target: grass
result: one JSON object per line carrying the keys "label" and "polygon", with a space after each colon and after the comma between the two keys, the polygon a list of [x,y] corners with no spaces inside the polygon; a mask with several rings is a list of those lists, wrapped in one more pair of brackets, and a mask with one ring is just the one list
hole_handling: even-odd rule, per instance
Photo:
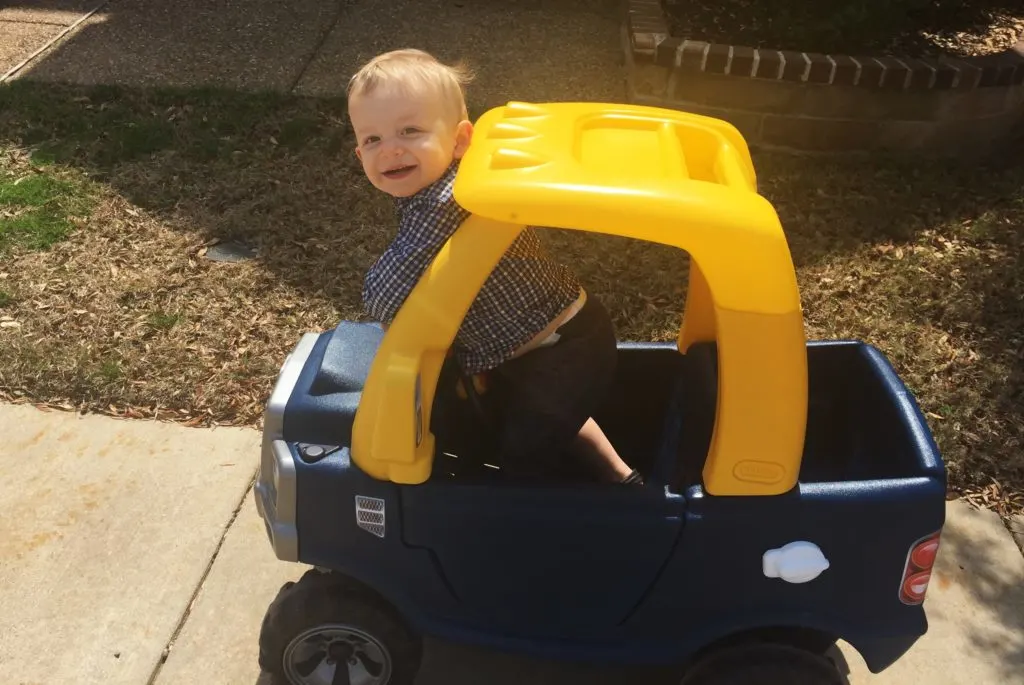
{"label": "grass", "polygon": [[[18,247],[29,249],[44,249],[67,238],[74,229],[75,221],[89,210],[90,199],[87,185],[77,179],[73,181],[62,178],[44,169],[30,167],[17,173],[11,168],[0,171],[0,255]],[[74,173],[66,173],[62,176],[76,177]]]}
{"label": "grass", "polygon": [[123,374],[119,362],[112,360],[104,360],[100,366],[98,374],[101,379],[109,383],[113,383],[121,378]]}
{"label": "grass", "polygon": [[[6,179],[43,177],[93,188],[89,210],[69,237],[41,251],[19,242],[0,263],[0,317],[19,326],[0,328],[0,394],[11,399],[138,417],[159,417],[193,424],[257,424],[281,362],[303,331],[328,329],[343,318],[361,318],[359,295],[362,275],[387,243],[392,230],[390,202],[370,189],[357,164],[341,101],[215,92],[142,91],[16,83],[0,90],[0,174]],[[1024,423],[1020,411],[1024,394],[1024,268],[1020,233],[1024,222],[1024,164],[996,171],[960,163],[883,159],[824,160],[760,153],[755,156],[763,194],[773,202],[786,229],[798,275],[809,338],[863,338],[888,355],[921,404],[947,462],[953,487],[1007,511],[1024,505]],[[622,340],[672,340],[685,296],[686,255],[658,246],[608,237],[544,231],[545,239],[609,307]],[[251,262],[214,263],[201,256],[214,241],[242,239],[261,255]],[[80,197],[76,191],[46,182],[18,190],[38,198]]]}
{"label": "grass", "polygon": [[181,315],[176,313],[169,313],[162,311],[154,311],[149,315],[148,320],[149,324],[154,330],[163,331],[167,331],[174,327],[181,319]]}

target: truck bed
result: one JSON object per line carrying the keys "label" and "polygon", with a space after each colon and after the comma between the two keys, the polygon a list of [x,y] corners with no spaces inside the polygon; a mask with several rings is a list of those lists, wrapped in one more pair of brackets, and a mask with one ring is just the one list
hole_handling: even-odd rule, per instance
{"label": "truck bed", "polygon": [[[849,483],[921,477],[945,479],[941,462],[918,406],[881,352],[859,341],[813,342],[807,345],[809,394],[808,418],[799,481],[803,484]],[[616,380],[595,418],[629,464],[682,492],[699,482],[710,444],[716,403],[716,356],[714,343],[699,343],[681,356],[673,343],[642,343],[620,342]],[[453,402],[458,413],[448,418],[447,427],[438,426],[440,444],[460,454],[487,450],[465,402]],[[453,378],[442,378],[441,388],[453,386]],[[466,441],[474,437],[473,447]]]}
{"label": "truck bed", "polygon": [[943,467],[916,402],[885,358],[876,348],[860,343],[814,343],[808,349],[809,389],[809,413],[800,481],[805,482],[828,482],[910,478],[918,476],[943,476]]}
{"label": "truck bed", "polygon": [[[803,483],[846,483],[921,477],[944,479],[944,469],[923,417],[915,401],[882,353],[870,345],[855,341],[808,342],[808,419],[799,481]],[[710,441],[716,397],[714,345],[702,344],[695,347],[687,354],[680,381],[675,390],[676,410],[681,417],[676,452],[679,456],[676,482],[683,489],[698,482]]]}

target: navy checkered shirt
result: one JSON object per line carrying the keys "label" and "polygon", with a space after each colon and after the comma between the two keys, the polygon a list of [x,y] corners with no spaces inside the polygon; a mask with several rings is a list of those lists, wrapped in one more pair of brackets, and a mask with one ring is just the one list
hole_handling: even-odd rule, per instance
{"label": "navy checkered shirt", "polygon": [[[533,227],[526,227],[501,258],[474,300],[455,338],[454,353],[465,373],[474,374],[492,369],[511,357],[514,351],[533,338],[580,296],[581,285],[570,269],[549,259]],[[390,323],[426,269],[469,213],[454,201],[453,187],[458,165],[456,160],[439,180],[410,197],[396,199],[399,227],[395,239],[366,274],[362,295],[364,306],[369,315],[382,322]]]}

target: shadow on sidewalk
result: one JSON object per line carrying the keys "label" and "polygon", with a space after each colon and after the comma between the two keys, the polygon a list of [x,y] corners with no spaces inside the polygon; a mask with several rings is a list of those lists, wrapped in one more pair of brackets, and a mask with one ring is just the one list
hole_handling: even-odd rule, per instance
{"label": "shadow on sidewalk", "polygon": [[70,23],[81,20],[72,33],[20,70],[18,78],[85,84],[119,83],[136,87],[152,87],[164,84],[212,84],[253,91],[266,89],[284,91],[295,86],[345,4],[345,0],[294,0],[285,4],[266,0],[236,0],[230,3],[213,3],[202,0],[183,0],[172,5],[156,0],[6,0],[1,5],[10,16],[25,21]]}
{"label": "shadow on sidewalk", "polygon": [[[680,672],[674,669],[643,667],[632,667],[574,664],[527,659],[513,655],[435,641],[427,640],[422,665],[416,680],[416,685],[520,685],[528,683],[532,685],[639,685],[679,685]],[[264,673],[255,681],[254,685],[289,685],[286,681]]]}
{"label": "shadow on sidewalk", "polygon": [[[421,670],[416,679],[416,685],[517,685],[635,685],[678,685],[683,674],[678,668],[634,667],[574,664],[531,660],[512,655],[434,641],[428,641]],[[842,685],[850,685],[847,676],[848,671],[843,655],[836,650],[828,656],[837,662]],[[253,685],[289,685],[286,681],[274,677],[262,672]]]}
{"label": "shadow on sidewalk", "polygon": [[62,41],[21,70],[19,77],[55,83],[116,84],[135,88],[172,87],[213,87],[250,92],[296,92],[320,96],[341,93],[351,70],[375,54],[400,47],[424,48],[445,60],[467,60],[484,85],[478,87],[489,107],[511,98],[590,97],[604,99],[624,96],[624,59],[621,47],[621,0],[398,0],[383,4],[366,0],[234,0],[230,3],[212,3],[205,0],[179,0],[172,9],[160,0],[7,0],[7,13],[37,21],[69,22],[96,8]]}
{"label": "shadow on sidewalk", "polygon": [[[423,664],[416,680],[416,685],[515,685],[639,685],[678,685],[683,674],[678,668],[652,667],[636,667],[572,664],[527,659],[508,654],[427,640]],[[848,675],[849,670],[843,655],[836,648],[827,655],[836,663],[842,685],[849,685]],[[284,681],[264,672],[257,679],[253,685],[289,685]]]}
{"label": "shadow on sidewalk", "polygon": [[[931,582],[932,586],[946,591],[957,609],[966,614],[974,614],[963,638],[970,652],[985,655],[984,660],[996,666],[1001,676],[998,683],[1024,683],[1024,562],[1008,532],[994,524],[982,530],[992,535],[969,536],[963,528],[946,527],[943,533],[940,556]],[[997,558],[995,551],[1002,552]]]}

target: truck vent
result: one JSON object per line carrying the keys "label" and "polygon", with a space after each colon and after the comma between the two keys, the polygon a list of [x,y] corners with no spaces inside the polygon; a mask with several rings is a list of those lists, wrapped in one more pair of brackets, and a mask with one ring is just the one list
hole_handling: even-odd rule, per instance
{"label": "truck vent", "polygon": [[380,538],[385,538],[385,503],[383,499],[360,496],[355,496],[356,518],[357,526]]}

